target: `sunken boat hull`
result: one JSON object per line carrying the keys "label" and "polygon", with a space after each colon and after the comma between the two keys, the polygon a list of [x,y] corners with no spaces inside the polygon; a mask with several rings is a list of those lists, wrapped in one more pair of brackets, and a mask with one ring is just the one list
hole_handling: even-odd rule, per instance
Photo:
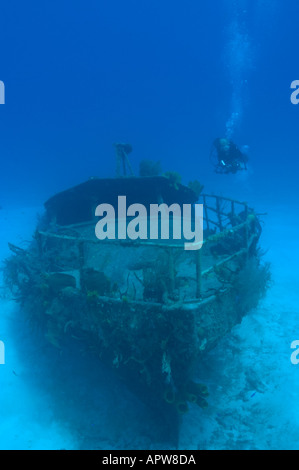
{"label": "sunken boat hull", "polygon": [[[258,247],[261,226],[253,210],[248,208],[247,204],[215,196],[202,195],[200,200],[204,205],[204,243],[200,250],[184,250],[182,244],[145,240],[98,240],[95,236],[94,207],[107,198],[113,202],[117,193],[125,194],[129,200],[136,195],[136,187],[140,187],[139,196],[145,205],[151,201],[147,188],[156,187],[156,199],[170,204],[176,201],[194,203],[197,198],[191,190],[181,185],[174,185],[165,178],[125,178],[113,180],[93,180],[56,196],[46,203],[46,217],[42,226],[37,227],[32,244],[26,250],[11,246],[14,255],[6,261],[5,274],[7,283],[18,296],[25,313],[43,329],[45,337],[54,347],[61,348],[71,338],[114,369],[135,391],[145,401],[169,419],[172,425],[178,426],[181,415],[188,412],[191,403],[205,409],[208,405],[208,391],[206,386],[193,380],[200,369],[200,362],[204,355],[243,318],[249,310],[255,308],[266,289],[269,278],[268,268],[261,263]],[[78,201],[80,211],[72,211]]]}

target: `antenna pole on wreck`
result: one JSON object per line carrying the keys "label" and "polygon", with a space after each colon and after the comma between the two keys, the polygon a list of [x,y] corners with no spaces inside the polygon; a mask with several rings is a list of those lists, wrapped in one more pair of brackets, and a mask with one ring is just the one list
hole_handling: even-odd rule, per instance
{"label": "antenna pole on wreck", "polygon": [[[132,146],[129,144],[119,143],[114,144],[114,145],[116,149],[116,176],[119,177],[123,176],[127,176],[127,166],[128,168],[131,176],[135,176],[134,175],[130,162],[128,158],[128,154],[132,152]],[[122,170],[123,174],[121,174],[121,167],[122,165]]]}

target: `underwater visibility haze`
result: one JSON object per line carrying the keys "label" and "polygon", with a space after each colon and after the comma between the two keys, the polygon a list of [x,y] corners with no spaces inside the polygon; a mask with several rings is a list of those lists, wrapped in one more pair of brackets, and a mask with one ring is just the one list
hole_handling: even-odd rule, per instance
{"label": "underwater visibility haze", "polygon": [[[299,449],[298,360],[299,333],[298,290],[298,164],[299,78],[297,54],[299,4],[294,0],[225,0],[180,2],[135,0],[30,2],[15,1],[1,6],[0,112],[1,116],[0,231],[1,280],[0,293],[0,449],[209,450]],[[156,237],[150,207],[161,204],[176,205],[178,212],[167,219],[173,234],[183,228],[185,243],[191,231],[199,245],[188,246],[175,236]],[[125,196],[127,213],[120,215],[123,201]],[[194,213],[184,219],[188,205]]]}

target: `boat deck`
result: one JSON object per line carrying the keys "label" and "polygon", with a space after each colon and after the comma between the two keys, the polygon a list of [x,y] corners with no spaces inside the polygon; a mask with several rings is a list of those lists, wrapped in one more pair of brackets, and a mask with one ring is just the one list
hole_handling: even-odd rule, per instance
{"label": "boat deck", "polygon": [[62,272],[72,274],[76,279],[77,287],[113,298],[126,298],[132,301],[149,301],[165,303],[172,301],[200,301],[220,292],[229,286],[234,273],[238,271],[251,250],[256,246],[260,233],[260,225],[254,212],[248,208],[247,204],[229,199],[215,196],[203,195],[202,199],[204,210],[204,236],[202,249],[196,250],[184,250],[183,241],[163,240],[156,241],[148,240],[98,240],[94,233],[97,220],[65,226],[52,226],[50,230],[37,232],[40,254],[44,257],[48,257],[52,272]]}

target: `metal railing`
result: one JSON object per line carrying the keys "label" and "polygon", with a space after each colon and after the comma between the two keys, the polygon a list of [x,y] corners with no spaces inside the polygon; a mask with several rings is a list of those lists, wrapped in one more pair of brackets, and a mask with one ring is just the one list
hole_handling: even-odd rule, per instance
{"label": "metal railing", "polygon": [[[195,264],[195,279],[196,283],[195,296],[195,300],[202,300],[202,282],[203,278],[216,271],[219,267],[224,266],[235,258],[243,256],[247,257],[252,244],[256,242],[260,234],[258,228],[257,218],[252,209],[249,209],[247,203],[228,198],[212,195],[204,194],[200,196],[203,203],[204,215],[204,221],[206,236],[203,242],[203,248],[207,249],[208,245],[220,243],[237,235],[238,237],[239,245],[236,251],[225,256],[203,269],[203,249],[197,250],[192,253],[193,260]],[[146,241],[140,240],[136,241],[108,240],[88,239],[81,235],[79,231],[80,227],[91,225],[92,224],[78,224],[59,228],[57,232],[47,231],[37,231],[36,236],[38,243],[40,256],[43,256],[46,248],[45,240],[51,238],[70,242],[78,246],[78,251],[80,270],[83,269],[86,263],[85,254],[85,244],[116,244],[123,247],[146,246],[166,250],[169,257],[169,271],[167,275],[171,281],[169,294],[170,298],[174,290],[176,271],[176,258],[173,250],[178,248],[182,249],[182,245],[174,244],[165,244],[154,241]],[[65,233],[78,229],[77,234],[71,235]]]}

